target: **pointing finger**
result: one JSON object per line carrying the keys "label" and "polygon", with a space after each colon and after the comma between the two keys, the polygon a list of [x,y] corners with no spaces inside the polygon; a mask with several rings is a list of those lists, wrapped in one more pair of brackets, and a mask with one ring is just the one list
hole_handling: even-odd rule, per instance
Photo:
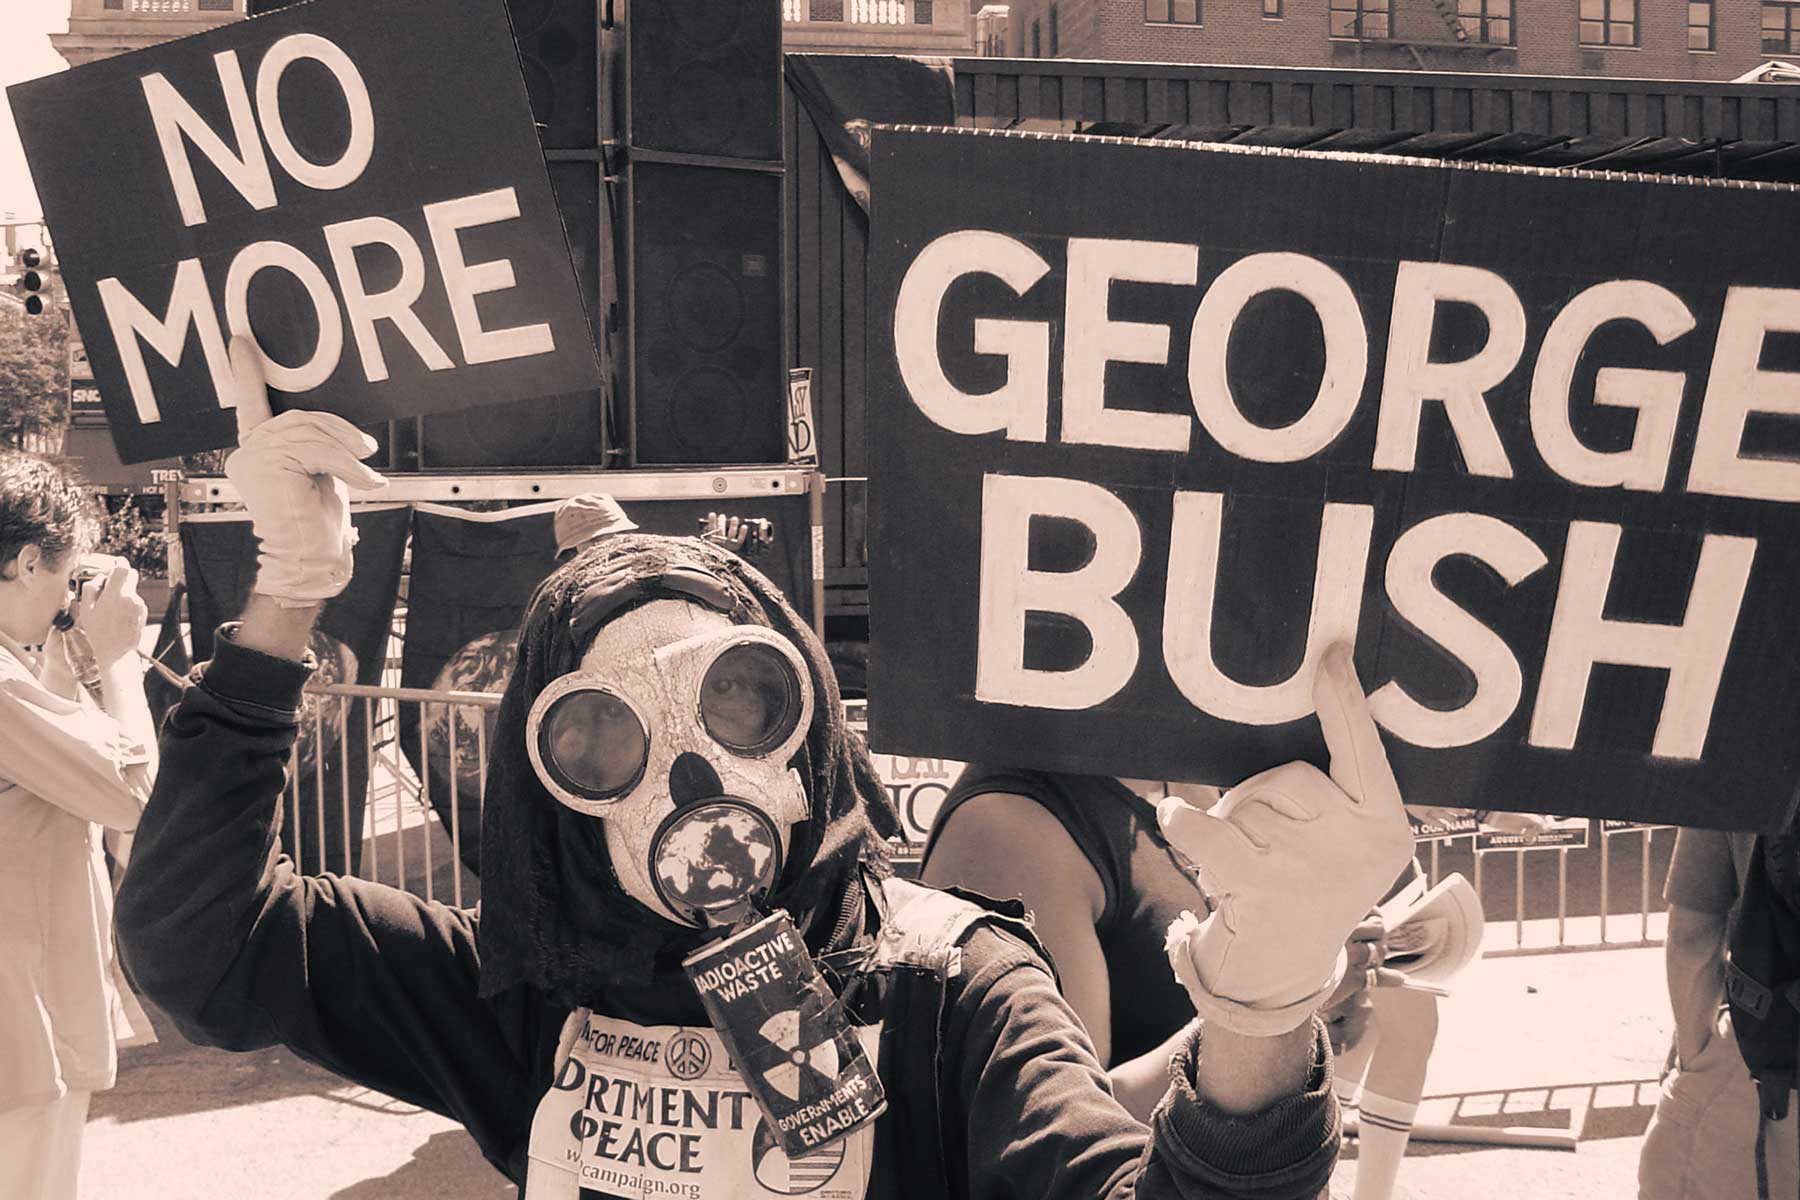
{"label": "pointing finger", "polygon": [[1399,790],[1352,660],[1349,645],[1339,642],[1326,650],[1320,661],[1314,681],[1314,701],[1330,759],[1329,772],[1334,782],[1356,803],[1373,802],[1398,809],[1401,802]]}
{"label": "pointing finger", "polygon": [[270,418],[271,412],[260,350],[251,338],[244,334],[232,337],[229,350],[234,389],[234,400],[240,446],[251,431]]}

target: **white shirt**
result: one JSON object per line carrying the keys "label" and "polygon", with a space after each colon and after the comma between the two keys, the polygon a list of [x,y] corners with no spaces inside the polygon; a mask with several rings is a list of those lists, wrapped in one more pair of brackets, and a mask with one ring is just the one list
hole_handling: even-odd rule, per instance
{"label": "white shirt", "polygon": [[55,1100],[71,1090],[92,1091],[111,1087],[117,1072],[116,1040],[142,1040],[150,1031],[117,970],[112,932],[112,892],[101,851],[102,827],[133,830],[150,791],[149,753],[88,697],[76,701],[51,692],[40,682],[36,657],[0,633],[0,1109]]}

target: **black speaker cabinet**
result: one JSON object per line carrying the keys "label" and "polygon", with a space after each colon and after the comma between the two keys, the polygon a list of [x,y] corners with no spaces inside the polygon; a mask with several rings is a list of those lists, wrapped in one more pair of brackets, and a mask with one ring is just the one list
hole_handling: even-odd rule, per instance
{"label": "black speaker cabinet", "polygon": [[547,149],[596,147],[599,143],[598,70],[598,17],[596,0],[508,0],[508,8],[532,111],[542,146]]}
{"label": "black speaker cabinet", "polygon": [[786,458],[783,423],[786,388],[781,279],[782,177],[774,173],[638,161],[629,168],[629,310],[635,465],[774,463]]}
{"label": "black speaker cabinet", "polygon": [[[608,40],[610,64],[624,88],[613,88],[613,135],[636,149],[770,161],[781,159],[782,45],[782,5],[780,0],[601,0],[608,3],[617,27]],[[616,55],[623,52],[623,72]]]}

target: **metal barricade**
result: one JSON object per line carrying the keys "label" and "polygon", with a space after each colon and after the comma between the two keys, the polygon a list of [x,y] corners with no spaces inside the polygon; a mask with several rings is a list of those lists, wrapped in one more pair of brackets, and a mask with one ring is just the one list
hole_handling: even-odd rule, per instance
{"label": "metal barricade", "polygon": [[1590,820],[1583,844],[1572,846],[1477,849],[1475,834],[1423,842],[1418,854],[1432,885],[1454,870],[1471,880],[1488,918],[1483,954],[1490,957],[1661,946],[1666,929],[1666,907],[1660,894],[1674,840],[1674,826]]}
{"label": "metal barricade", "polygon": [[[466,829],[460,817],[463,779],[475,780],[477,812],[485,802],[489,715],[500,705],[499,694],[333,683],[308,687],[310,715],[303,717],[302,737],[309,733],[319,752],[294,759],[303,765],[290,770],[283,806],[284,840],[302,872],[349,874],[413,891],[429,901],[439,899],[458,907],[471,906],[478,897],[479,881],[464,861],[464,838],[480,838],[479,828]],[[332,855],[300,848],[321,846],[323,840],[309,837],[307,827],[322,828],[328,821],[340,823],[343,847],[357,847],[356,853]],[[418,707],[416,757],[409,757],[400,741],[400,710],[408,704]],[[449,788],[447,826],[432,805],[433,777]],[[352,728],[361,729],[361,744],[353,746]],[[436,731],[444,735],[443,747],[432,745]],[[353,756],[360,756],[362,771],[353,770]],[[326,769],[331,755],[336,755],[336,771]],[[444,764],[441,773],[428,768],[436,761]],[[466,725],[474,731],[473,739],[461,732]]]}
{"label": "metal barricade", "polygon": [[[290,771],[284,813],[289,847],[306,844],[302,834],[307,823],[340,822],[343,845],[361,848],[346,861],[298,863],[301,871],[331,870],[389,884],[463,908],[479,898],[479,879],[465,862],[464,839],[481,837],[479,828],[466,828],[462,788],[475,787],[478,813],[485,803],[489,724],[501,696],[491,693],[332,683],[308,688],[319,701],[307,716],[315,744],[328,750],[308,756],[310,804],[302,804],[301,771]],[[1592,821],[1581,845],[1477,849],[1475,834],[1421,842],[1418,855],[1432,885],[1454,870],[1471,880],[1488,914],[1484,954],[1504,956],[1661,945],[1667,923],[1660,888],[1674,840],[1672,826]],[[400,742],[400,711],[409,704],[418,708],[416,743],[410,756]],[[448,787],[447,803],[433,804],[433,787]],[[350,790],[360,781],[367,791],[360,806]],[[351,746],[350,729],[360,726],[362,745]],[[337,755],[337,771],[327,772],[327,752]],[[360,773],[350,769],[356,754],[367,768]],[[414,764],[440,764],[441,770],[419,770]],[[354,723],[355,706],[362,706],[363,721]]]}

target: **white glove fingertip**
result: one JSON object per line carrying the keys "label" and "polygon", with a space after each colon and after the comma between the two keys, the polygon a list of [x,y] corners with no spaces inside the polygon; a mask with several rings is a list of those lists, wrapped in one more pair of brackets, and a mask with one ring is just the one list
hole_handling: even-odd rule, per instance
{"label": "white glove fingertip", "polygon": [[243,444],[251,432],[272,419],[261,350],[251,337],[240,334],[232,338],[228,350],[234,388],[233,401],[237,420],[239,444]]}

